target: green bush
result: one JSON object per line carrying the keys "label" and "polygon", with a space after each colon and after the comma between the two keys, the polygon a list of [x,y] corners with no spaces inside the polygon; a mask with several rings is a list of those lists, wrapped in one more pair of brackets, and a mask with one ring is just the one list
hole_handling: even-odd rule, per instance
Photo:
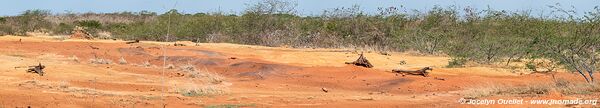
{"label": "green bush", "polygon": [[84,27],[91,29],[99,29],[103,26],[102,25],[99,21],[93,20],[82,20],[80,21],[75,21],[74,23],[79,26]]}

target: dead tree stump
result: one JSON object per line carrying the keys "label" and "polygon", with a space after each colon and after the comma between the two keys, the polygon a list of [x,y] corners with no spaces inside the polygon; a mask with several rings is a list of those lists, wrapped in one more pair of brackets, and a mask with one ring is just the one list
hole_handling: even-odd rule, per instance
{"label": "dead tree stump", "polygon": [[43,69],[46,67],[40,63],[36,66],[29,66],[29,69],[26,71],[32,73],[36,73],[40,75],[41,76],[45,75],[44,74]]}
{"label": "dead tree stump", "polygon": [[345,62],[345,64],[352,64],[357,66],[361,66],[369,68],[372,68],[373,66],[366,58],[366,56],[365,58],[362,52],[359,57],[356,61],[352,62]]}

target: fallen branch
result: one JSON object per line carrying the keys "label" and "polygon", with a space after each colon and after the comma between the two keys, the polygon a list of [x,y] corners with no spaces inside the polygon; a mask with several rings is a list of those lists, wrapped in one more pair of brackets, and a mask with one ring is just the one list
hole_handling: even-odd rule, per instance
{"label": "fallen branch", "polygon": [[137,40],[126,42],[126,44],[139,43],[140,41],[136,39]]}
{"label": "fallen branch", "polygon": [[404,76],[405,74],[416,75],[421,75],[425,77],[428,77],[429,72],[426,71],[428,70],[432,70],[432,68],[428,67],[424,67],[424,68],[417,70],[409,70],[393,69],[392,72],[394,72],[399,73],[403,75]]}
{"label": "fallen branch", "polygon": [[26,71],[29,73],[36,73],[40,75],[41,76],[45,75],[44,74],[43,69],[46,67],[40,63],[36,66],[29,66],[29,69]]}

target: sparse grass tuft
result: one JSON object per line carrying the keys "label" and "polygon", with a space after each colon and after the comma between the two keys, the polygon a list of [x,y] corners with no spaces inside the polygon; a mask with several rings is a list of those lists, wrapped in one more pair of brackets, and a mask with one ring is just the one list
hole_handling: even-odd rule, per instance
{"label": "sparse grass tuft", "polygon": [[204,107],[207,108],[233,108],[248,107],[254,107],[257,105],[255,104],[220,104],[218,105],[211,105]]}
{"label": "sparse grass tuft", "polygon": [[73,56],[68,59],[70,59],[78,63],[80,63],[80,61],[77,56],[73,55]]}
{"label": "sparse grass tuft", "polygon": [[225,78],[222,76],[218,74],[214,73],[205,73],[205,78],[206,76],[207,81],[213,84],[220,84],[224,82],[225,82]]}
{"label": "sparse grass tuft", "polygon": [[552,88],[552,86],[550,86],[542,84],[528,84],[530,85],[520,86],[505,86],[491,85],[486,87],[478,88],[467,90],[467,92],[464,97],[467,98],[474,99],[484,97],[500,95],[508,95],[529,96],[535,96],[542,95],[550,93],[549,92]]}
{"label": "sparse grass tuft", "polygon": [[175,69],[175,66],[172,64],[168,64],[168,65],[164,67],[167,69]]}
{"label": "sparse grass tuft", "polygon": [[119,60],[119,64],[127,64],[127,61],[123,58],[125,57],[121,57]]}
{"label": "sparse grass tuft", "polygon": [[107,59],[97,58],[92,58],[91,60],[90,58],[90,63],[95,64],[112,64],[112,61]]}
{"label": "sparse grass tuft", "polygon": [[220,84],[225,81],[225,78],[222,76],[218,74],[209,72],[208,70],[204,69],[204,71],[202,72],[197,70],[196,67],[190,64],[186,64],[188,65],[184,65],[180,66],[180,70],[188,73],[188,77],[193,78],[204,78],[203,80],[212,84]]}
{"label": "sparse grass tuft", "polygon": [[140,66],[145,67],[150,67],[152,65],[148,62],[150,61],[146,61],[141,64],[140,65]]}
{"label": "sparse grass tuft", "polygon": [[192,78],[196,78],[200,76],[200,74],[196,69],[196,67],[190,64],[186,64],[188,65],[184,65],[180,66],[179,70],[184,72],[188,73],[188,77]]}
{"label": "sparse grass tuft", "polygon": [[182,89],[181,89],[178,91],[181,95],[190,97],[203,96],[212,96],[224,94],[227,92],[218,86],[214,85],[207,85],[209,86],[204,86],[200,87],[194,86]]}
{"label": "sparse grass tuft", "polygon": [[485,87],[470,89],[465,92],[464,98],[470,98],[472,99],[484,97],[500,95],[506,95],[527,96],[537,96],[542,95],[549,94],[549,92],[555,90],[565,95],[584,95],[591,94],[596,92],[600,92],[600,85],[596,84],[584,83],[572,83],[567,80],[561,79],[554,80],[554,84],[530,84],[523,86],[507,86],[489,85]]}
{"label": "sparse grass tuft", "polygon": [[557,79],[553,82],[555,82],[555,86],[556,90],[557,90],[563,94],[568,95],[580,95],[591,94],[595,92],[600,92],[600,87],[598,84],[580,83],[571,83],[570,81],[563,79]]}
{"label": "sparse grass tuft", "polygon": [[64,89],[69,87],[70,84],[66,81],[62,80],[64,81],[61,81],[58,83],[59,87]]}

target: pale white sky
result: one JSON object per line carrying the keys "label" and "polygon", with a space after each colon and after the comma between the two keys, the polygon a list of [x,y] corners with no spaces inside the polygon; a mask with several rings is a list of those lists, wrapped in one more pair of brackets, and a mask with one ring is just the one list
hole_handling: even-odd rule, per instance
{"label": "pale white sky", "polygon": [[[137,12],[143,10],[147,10],[155,12],[162,13],[173,7],[176,2],[177,4],[174,8],[186,13],[207,12],[223,11],[229,13],[234,13],[239,14],[247,7],[246,4],[252,4],[258,0],[2,0],[2,4],[0,4],[0,16],[13,15],[17,15],[25,10],[34,9],[39,9],[50,10],[55,13],[62,13],[67,11],[80,13],[85,12],[113,12],[130,11]],[[532,10],[534,14],[551,11],[547,6],[559,3],[565,8],[569,8],[574,5],[576,11],[580,13],[587,11],[592,11],[594,7],[600,5],[600,1],[596,0],[291,0],[298,3],[297,11],[301,15],[316,15],[322,13],[323,10],[339,7],[350,7],[353,5],[359,5],[362,9],[368,13],[375,13],[378,7],[403,6],[410,10],[414,9],[424,11],[430,9],[435,5],[439,5],[443,7],[453,5],[460,7],[473,7],[479,9],[486,9],[488,6],[493,9],[514,11],[517,10]]]}

